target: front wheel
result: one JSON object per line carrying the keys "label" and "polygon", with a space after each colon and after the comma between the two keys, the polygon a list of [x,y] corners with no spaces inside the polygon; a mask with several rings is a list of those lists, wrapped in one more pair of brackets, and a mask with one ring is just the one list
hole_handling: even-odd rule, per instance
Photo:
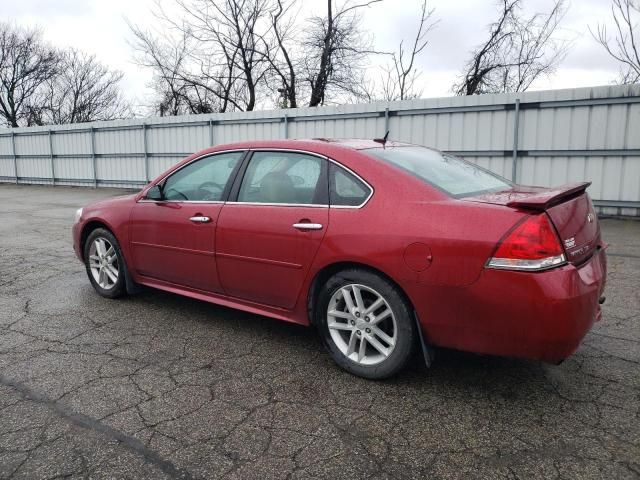
{"label": "front wheel", "polygon": [[387,378],[399,372],[410,359],[417,339],[417,334],[412,315],[412,309],[396,286],[384,278],[366,270],[350,269],[338,273],[330,278],[320,292],[314,313],[315,320],[326,347],[337,364],[349,372],[362,377],[373,379]]}
{"label": "front wheel", "polygon": [[126,285],[125,272],[126,266],[117,240],[113,234],[104,228],[99,228],[92,231],[89,235],[84,246],[84,257],[87,274],[95,290],[101,295],[108,298],[117,298],[126,294]]}

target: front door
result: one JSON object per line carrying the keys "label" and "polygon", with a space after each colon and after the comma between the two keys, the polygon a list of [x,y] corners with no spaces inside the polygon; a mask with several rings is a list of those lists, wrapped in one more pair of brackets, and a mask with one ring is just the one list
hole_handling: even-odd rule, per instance
{"label": "front door", "polygon": [[294,306],[302,285],[328,226],[328,201],[327,162],[322,158],[308,154],[278,151],[254,152],[248,164],[237,195],[237,201],[230,201],[224,205],[220,214],[216,234],[216,254],[219,274],[224,291],[228,295],[260,303],[289,309]]}
{"label": "front door", "polygon": [[240,163],[244,152],[229,152],[212,155],[195,160],[173,173],[160,184],[163,195],[162,200],[157,201],[142,199],[133,208],[130,220],[130,239],[134,268],[141,275],[183,286],[211,292],[221,292],[217,271],[215,253],[215,232],[218,219],[229,184]]}

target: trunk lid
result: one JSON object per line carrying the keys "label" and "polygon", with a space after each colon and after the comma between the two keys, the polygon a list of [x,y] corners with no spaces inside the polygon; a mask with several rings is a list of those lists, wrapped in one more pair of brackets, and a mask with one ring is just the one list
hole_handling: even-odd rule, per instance
{"label": "trunk lid", "polygon": [[589,258],[600,242],[600,231],[597,216],[590,198],[585,189],[591,184],[586,182],[572,184],[551,188],[514,185],[512,189],[465,198],[464,200],[469,201],[494,204],[525,211],[545,211],[551,219],[557,231],[569,262],[573,264],[580,264]]}

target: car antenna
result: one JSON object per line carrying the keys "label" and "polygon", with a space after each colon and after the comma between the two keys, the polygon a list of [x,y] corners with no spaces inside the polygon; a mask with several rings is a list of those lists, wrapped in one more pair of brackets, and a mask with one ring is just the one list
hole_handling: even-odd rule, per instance
{"label": "car antenna", "polygon": [[386,144],[388,136],[389,136],[389,130],[387,130],[383,138],[376,138],[372,141],[379,143],[380,143],[384,146]]}

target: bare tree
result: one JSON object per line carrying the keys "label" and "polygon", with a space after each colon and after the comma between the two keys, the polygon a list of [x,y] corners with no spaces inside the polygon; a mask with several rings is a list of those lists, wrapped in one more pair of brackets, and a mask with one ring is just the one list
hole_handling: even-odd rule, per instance
{"label": "bare tree", "polygon": [[267,37],[262,37],[262,51],[270,66],[271,79],[275,78],[278,85],[277,89],[279,100],[279,105],[284,108],[296,108],[298,89],[297,63],[288,44],[294,33],[294,25],[295,19],[287,15],[295,4],[294,0],[285,5],[282,0],[277,0],[271,14],[271,28],[272,40]]}
{"label": "bare tree", "polygon": [[617,82],[621,84],[640,82],[640,2],[636,0],[612,0],[611,10],[615,26],[614,39],[610,38],[605,24],[598,24],[595,32],[589,28],[594,39],[603,46],[607,53],[621,64],[620,72]]}
{"label": "bare tree", "polygon": [[[417,98],[421,93],[416,87],[416,83],[422,73],[417,70],[415,64],[416,58],[428,45],[427,35],[435,26],[436,22],[431,21],[435,10],[427,8],[427,0],[423,0],[421,7],[421,14],[418,25],[418,29],[409,53],[405,49],[404,40],[401,40],[397,52],[391,53],[391,63],[383,68],[384,72],[381,79],[381,93],[384,100],[390,101]],[[376,97],[375,93],[372,97]]]}
{"label": "bare tree", "polygon": [[268,0],[176,0],[186,14],[189,31],[196,40],[214,45],[216,50],[222,52],[222,59],[227,69],[236,68],[242,80],[239,91],[245,94],[243,100],[243,110],[250,111],[256,107],[256,93],[267,71],[268,63],[259,50],[261,41],[268,26],[264,24],[268,14]]}
{"label": "bare tree", "polygon": [[220,107],[218,100],[226,95],[213,95],[209,92],[219,84],[205,87],[199,86],[201,79],[194,80],[188,69],[189,56],[193,48],[190,44],[188,36],[184,32],[176,38],[166,34],[158,34],[130,25],[134,38],[131,44],[135,52],[135,59],[138,64],[151,69],[153,73],[152,88],[156,93],[157,97],[152,106],[153,110],[161,116],[197,113],[209,113],[215,111],[225,111],[225,107]]}
{"label": "bare tree", "polygon": [[359,14],[361,10],[383,0],[373,0],[360,3],[345,2],[338,8],[334,10],[334,0],[327,0],[327,15],[310,18],[311,27],[304,43],[303,64],[305,79],[310,88],[309,106],[314,107],[325,103],[329,94],[344,93],[357,96],[363,95],[362,86],[364,82],[364,68],[363,63],[369,54],[374,53],[370,40],[361,27]]}
{"label": "bare tree", "polygon": [[[163,28],[150,33],[130,24],[137,63],[154,70],[154,88],[158,94],[160,110],[167,114],[182,113],[196,107],[211,107],[215,111],[252,110],[273,100],[279,107],[297,107],[303,97],[307,97],[309,106],[317,106],[329,100],[360,98],[364,95],[364,64],[372,50],[370,36],[361,28],[359,14],[365,8],[383,0],[371,0],[359,3],[354,0],[344,0],[337,8],[334,0],[327,0],[327,14],[309,19],[310,28],[301,35],[299,31],[300,22],[294,13],[299,0],[173,0],[181,13],[168,15],[157,2],[155,13]],[[203,97],[206,104],[198,103]]]}
{"label": "bare tree", "polygon": [[129,23],[130,28],[133,34],[133,40],[129,43],[134,50],[134,59],[138,65],[149,68],[153,73],[152,87],[157,96],[152,107],[154,112],[161,116],[170,115],[174,116],[181,114],[183,105],[181,91],[182,86],[177,73],[186,55],[184,38],[182,43],[174,42],[169,38],[160,39],[151,32]]}
{"label": "bare tree", "polygon": [[269,66],[268,60],[261,50],[266,33],[271,28],[269,20],[270,0],[174,0],[182,14],[179,18],[165,13],[158,1],[154,15],[162,22],[164,33],[156,36],[135,26],[130,26],[135,38],[134,47],[138,53],[137,59],[140,64],[153,68],[156,74],[156,80],[166,87],[163,91],[163,96],[168,93],[173,102],[189,103],[189,99],[207,98],[206,103],[221,112],[229,110],[253,110],[256,106],[259,90],[263,85]]}
{"label": "bare tree", "polygon": [[488,39],[474,51],[458,84],[453,87],[458,95],[470,95],[482,93],[513,92],[527,90],[534,81],[541,76],[550,74],[565,57],[569,44],[555,35],[566,10],[564,0],[555,0],[554,6],[549,13],[537,13],[528,18],[523,16],[521,10],[522,0],[502,0],[499,19],[490,26]]}
{"label": "bare tree", "polygon": [[131,116],[131,110],[129,105],[123,97],[120,87],[120,82],[123,76],[121,72],[110,70],[96,60],[95,56],[86,54],[74,49],[70,49],[61,53],[59,74],[46,81],[47,99],[44,108],[46,113],[39,121],[51,124],[64,124],[116,119]]}
{"label": "bare tree", "polygon": [[9,126],[16,127],[23,123],[29,124],[37,120],[41,115],[40,104],[42,99],[38,94],[44,83],[57,73],[59,61],[55,51],[42,42],[40,32],[36,30],[24,29],[8,23],[0,23],[0,115]]}

